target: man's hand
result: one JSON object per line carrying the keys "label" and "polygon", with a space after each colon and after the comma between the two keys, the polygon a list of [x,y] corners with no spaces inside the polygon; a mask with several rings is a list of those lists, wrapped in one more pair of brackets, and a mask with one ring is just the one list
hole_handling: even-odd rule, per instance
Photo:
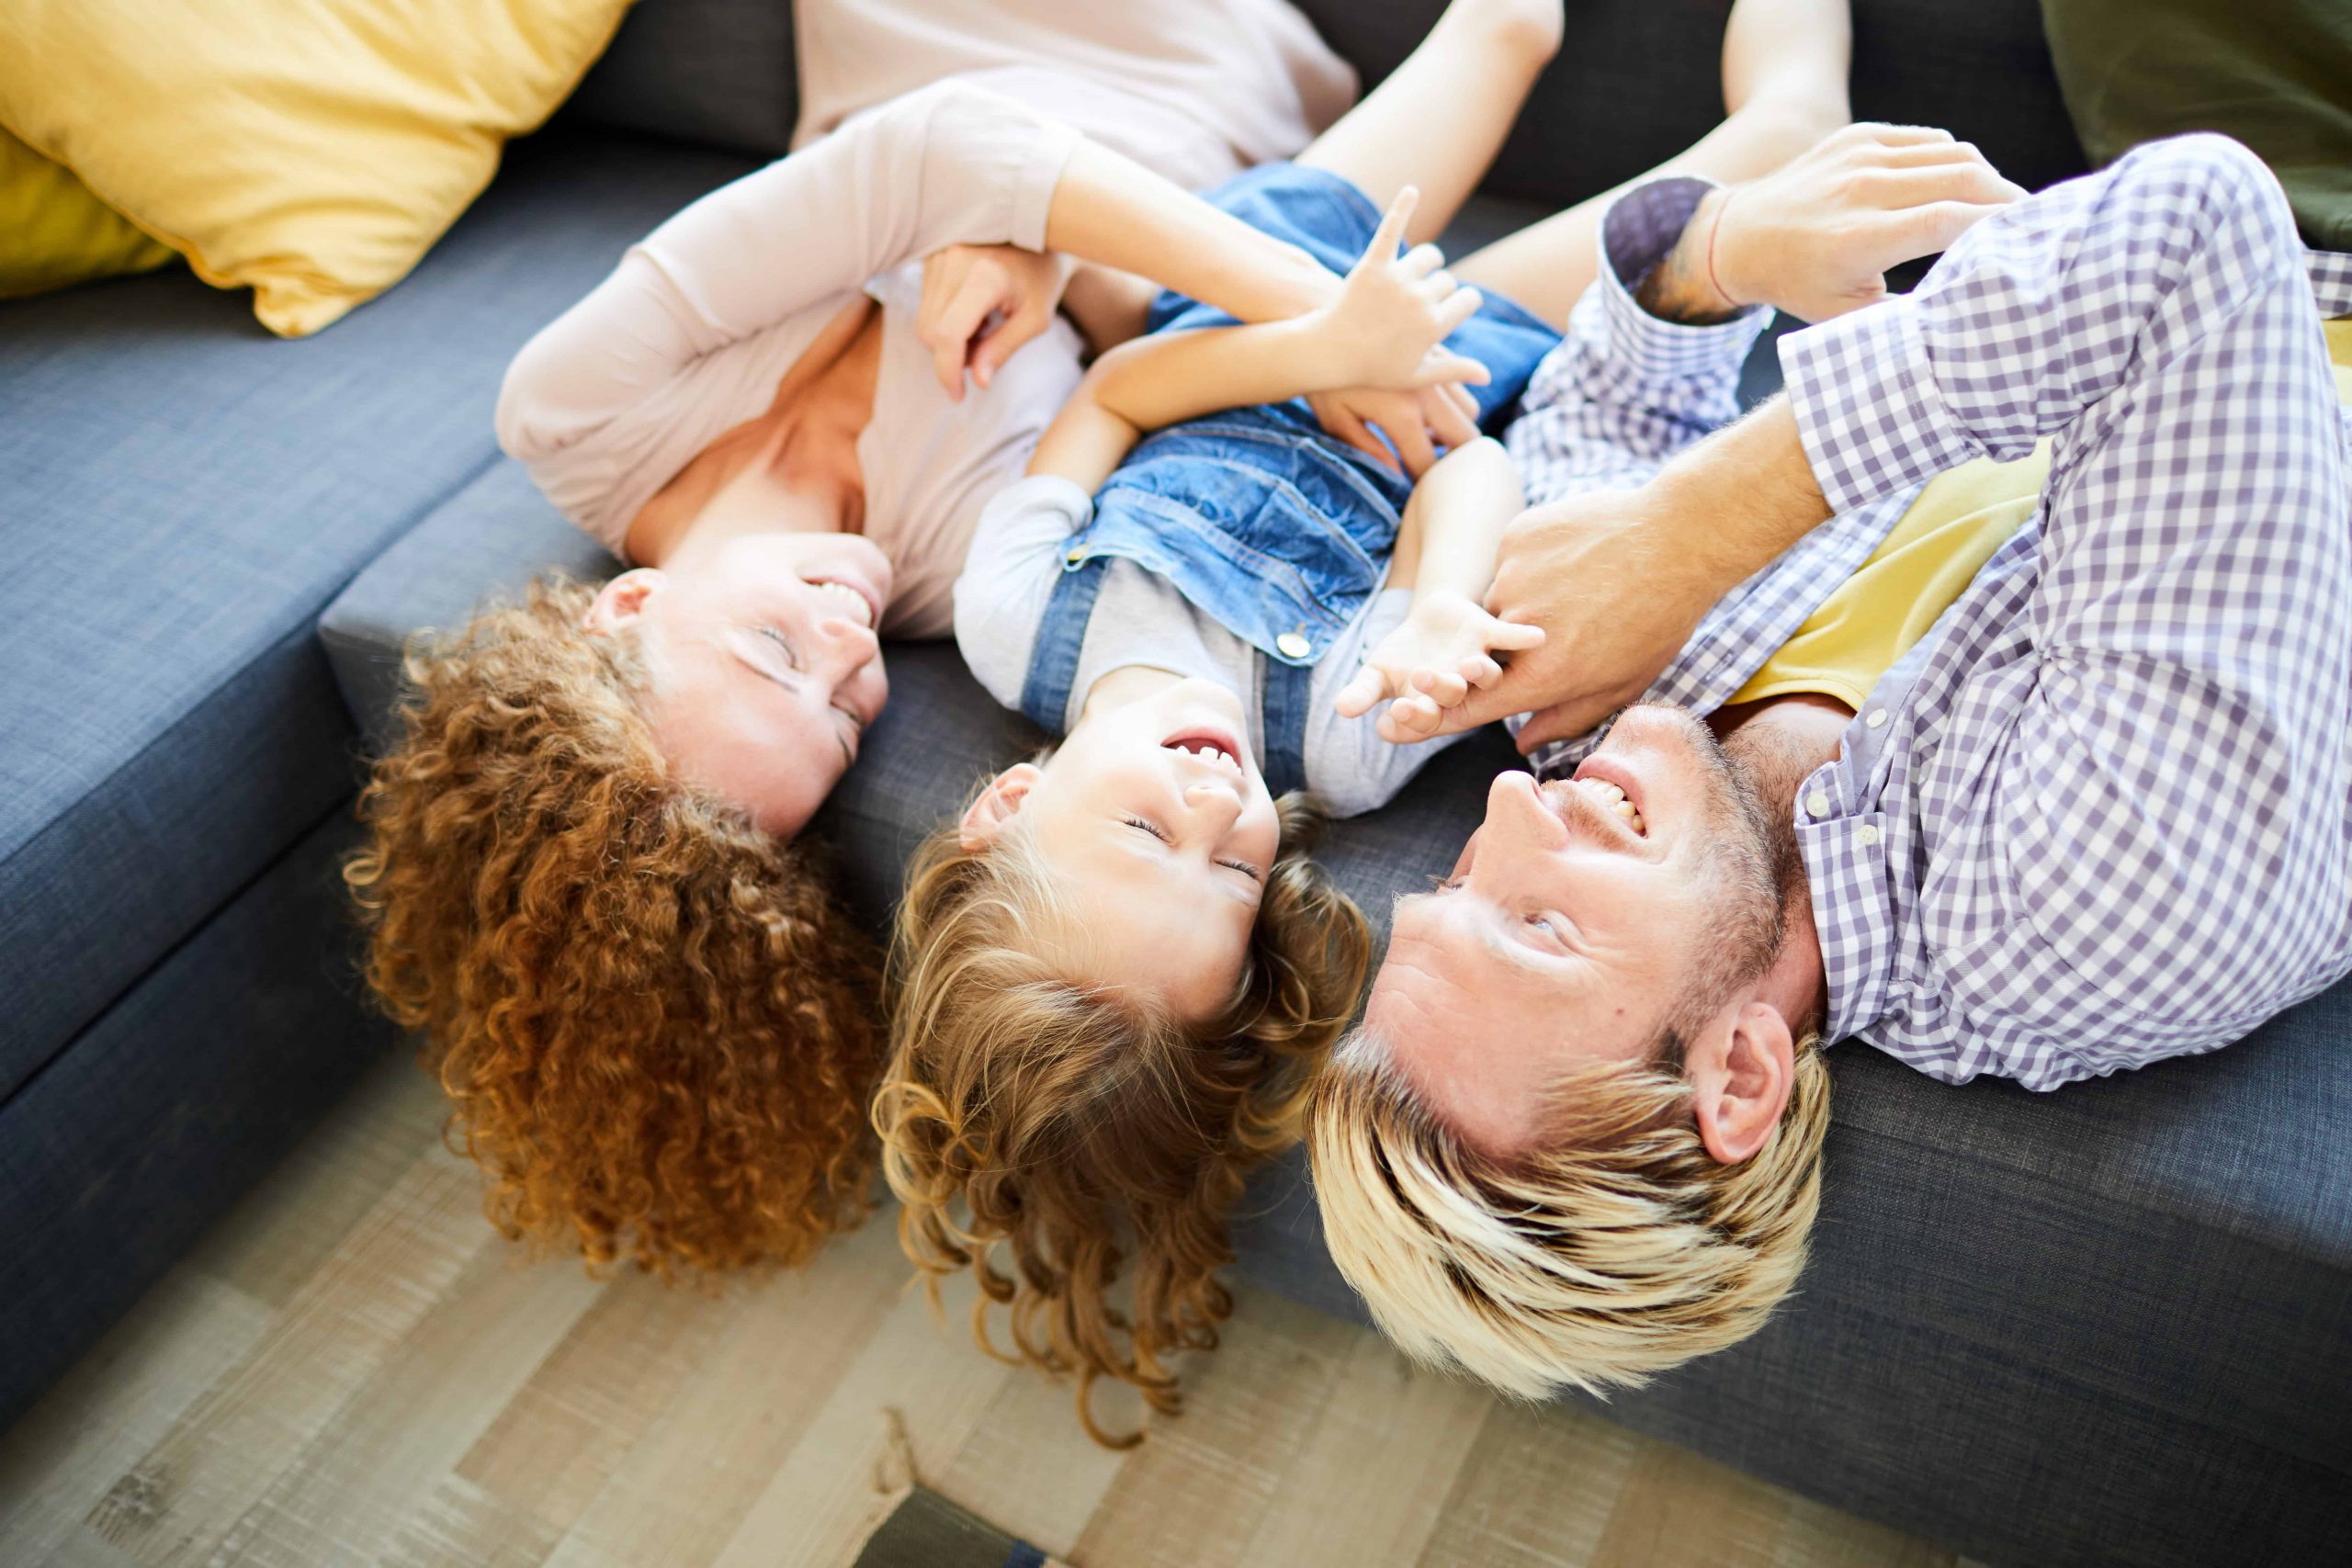
{"label": "man's hand", "polygon": [[933,353],[940,384],[952,402],[963,399],[967,368],[983,390],[1015,351],[1045,331],[1051,322],[1071,268],[1067,257],[1043,254],[1007,245],[956,245],[945,247],[925,258],[916,337]]}
{"label": "man's hand", "polygon": [[1810,322],[1821,321],[1871,304],[1887,293],[1883,275],[1893,265],[1945,250],[1971,226],[2028,193],[1998,175],[1974,147],[1932,129],[1865,123],[1848,126],[1769,175],[1709,195],[1696,211],[1667,267],[1690,288],[1704,283],[1715,311],[1765,302]]}
{"label": "man's hand", "polygon": [[1398,194],[1335,299],[1305,317],[1330,368],[1329,386],[1417,389],[1444,383],[1485,384],[1490,378],[1483,364],[1444,349],[1442,340],[1476,312],[1482,299],[1476,289],[1460,285],[1442,269],[1442,255],[1433,245],[1422,244],[1399,256],[1396,249],[1419,197],[1416,188],[1408,186]]}
{"label": "man's hand", "polygon": [[1487,609],[1503,620],[1544,628],[1544,641],[1514,658],[1499,679],[1476,690],[1445,719],[1448,732],[1525,711],[1532,715],[1516,739],[1522,755],[1549,741],[1580,736],[1646,691],[1687,640],[1721,591],[1695,552],[1671,547],[1675,531],[1659,513],[1658,496],[1645,490],[1590,492],[1525,511],[1506,528]]}
{"label": "man's hand", "polygon": [[1491,686],[1504,672],[1493,653],[1507,652],[1518,658],[1541,646],[1545,635],[1540,627],[1507,623],[1459,593],[1427,590],[1418,592],[1407,618],[1366,654],[1363,668],[1335,699],[1335,708],[1342,717],[1358,717],[1381,701],[1394,699],[1377,722],[1378,734],[1394,744],[1410,743],[1469,726],[1447,722],[1474,690]]}
{"label": "man's hand", "polygon": [[1325,432],[1395,472],[1401,458],[1404,472],[1417,479],[1438,460],[1437,447],[1456,448],[1478,437],[1476,401],[1460,385],[1450,383],[1411,390],[1358,388],[1310,394],[1307,400]]}

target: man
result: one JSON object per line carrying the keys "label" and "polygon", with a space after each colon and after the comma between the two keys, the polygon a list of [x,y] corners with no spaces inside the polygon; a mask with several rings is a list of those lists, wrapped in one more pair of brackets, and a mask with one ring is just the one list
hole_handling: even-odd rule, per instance
{"label": "man", "polygon": [[[1815,1210],[1828,1090],[1818,1042],[1859,1037],[1948,1082],[1992,1072],[2041,1089],[2222,1045],[2352,970],[2352,494],[2330,340],[2347,359],[2352,258],[2304,252],[2275,180],[2235,142],[2203,135],[2143,146],[2105,172],[1996,209],[1926,197],[1960,237],[1915,293],[1833,319],[1781,343],[1787,395],[1716,434],[1761,301],[1817,320],[1869,297],[1891,240],[1854,216],[1857,189],[1893,210],[1958,154],[1932,134],[1860,126],[1769,179],[1726,192],[1666,180],[1629,192],[1605,220],[1603,274],[1510,442],[1542,504],[1513,524],[1489,607],[1548,633],[1456,721],[1532,711],[1519,737],[1538,772],[1504,774],[1445,888],[1402,900],[1362,1030],[1341,1046],[1307,1107],[1317,1189],[1333,1256],[1399,1344],[1523,1394],[1623,1384],[1752,1334],[1797,1277]],[[1600,738],[1566,740],[1635,698]]]}

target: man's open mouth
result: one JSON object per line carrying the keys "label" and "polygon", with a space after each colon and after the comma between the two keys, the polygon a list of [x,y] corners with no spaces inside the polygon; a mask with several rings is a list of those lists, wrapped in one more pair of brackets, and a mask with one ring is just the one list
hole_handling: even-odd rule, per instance
{"label": "man's open mouth", "polygon": [[1591,761],[1588,761],[1569,783],[1571,786],[1584,791],[1601,809],[1621,820],[1636,837],[1647,839],[1647,824],[1636,800],[1624,784],[1592,770]]}

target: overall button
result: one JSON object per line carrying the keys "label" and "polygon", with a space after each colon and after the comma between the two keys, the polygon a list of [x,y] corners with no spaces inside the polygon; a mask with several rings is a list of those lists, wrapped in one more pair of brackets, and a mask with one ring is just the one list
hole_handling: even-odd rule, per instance
{"label": "overall button", "polygon": [[1081,564],[1086,558],[1083,548],[1074,548],[1068,550],[1064,558],[1067,564],[1073,565]]}
{"label": "overall button", "polygon": [[1281,634],[1276,640],[1276,648],[1283,657],[1295,660],[1306,658],[1312,650],[1312,645],[1306,637],[1297,632]]}
{"label": "overall button", "polygon": [[1815,819],[1825,818],[1830,813],[1831,804],[1826,791],[1815,789],[1806,796],[1804,804],[1808,814]]}

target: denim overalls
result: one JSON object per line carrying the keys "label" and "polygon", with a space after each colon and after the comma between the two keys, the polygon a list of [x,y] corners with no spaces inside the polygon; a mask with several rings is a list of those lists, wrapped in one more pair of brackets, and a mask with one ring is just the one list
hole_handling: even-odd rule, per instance
{"label": "denim overalls", "polygon": [[[1037,632],[1020,704],[1024,714],[1052,732],[1062,729],[1086,631],[1108,558],[1127,558],[1169,581],[1193,604],[1265,656],[1261,720],[1266,783],[1276,795],[1305,785],[1304,744],[1313,669],[1379,587],[1412,483],[1323,433],[1304,399],[1227,411],[1170,426],[1140,443],[1096,495],[1093,521],[1068,539],[1062,570]],[[1275,164],[1243,172],[1205,197],[1261,231],[1299,246],[1343,275],[1371,242],[1382,214],[1356,186],[1327,171]],[[1498,429],[1558,333],[1513,302],[1487,292],[1479,312],[1445,340],[1448,348],[1487,365],[1491,382],[1471,389],[1483,426]],[[1173,292],[1162,292],[1148,314],[1150,331],[1232,324],[1234,318]]]}

